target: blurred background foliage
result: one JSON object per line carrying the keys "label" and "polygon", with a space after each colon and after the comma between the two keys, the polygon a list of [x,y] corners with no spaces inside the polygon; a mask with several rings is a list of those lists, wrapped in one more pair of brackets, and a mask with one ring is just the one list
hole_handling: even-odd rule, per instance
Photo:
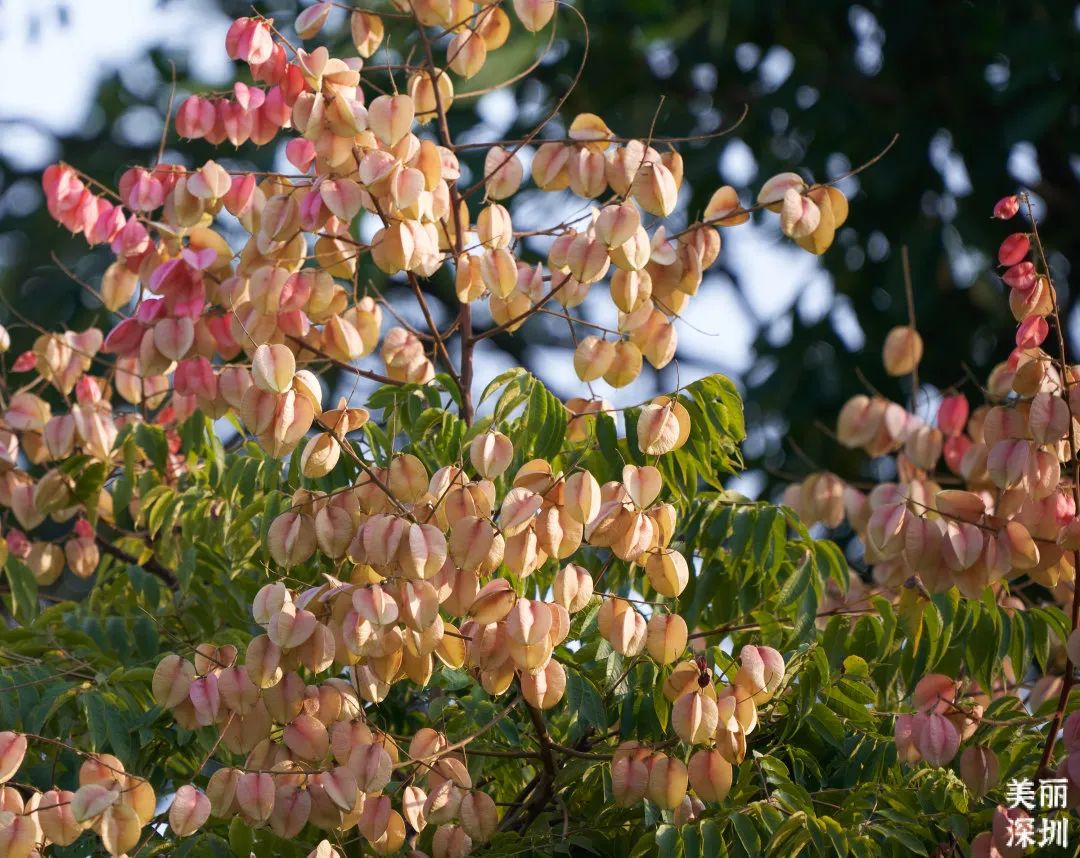
{"label": "blurred background foliage", "polygon": [[[903,245],[910,253],[918,326],[927,344],[919,411],[931,417],[937,391],[956,386],[978,397],[977,383],[1011,348],[1014,324],[991,262],[1004,230],[987,217],[995,199],[1022,186],[1031,188],[1075,345],[1080,340],[1079,305],[1069,287],[1069,260],[1080,260],[1080,6],[1067,0],[1008,2],[845,2],[834,0],[577,0],[590,25],[584,82],[568,97],[561,120],[585,111],[601,114],[618,134],[646,136],[653,123],[663,135],[703,135],[744,121],[724,137],[682,145],[687,186],[681,217],[701,212],[715,187],[733,183],[749,201],[768,175],[793,168],[819,181],[843,175],[900,138],[880,162],[840,186],[852,197],[851,216],[833,248],[818,261],[790,248],[777,233],[774,219],[725,233],[725,250],[681,326],[679,361],[620,394],[597,390],[622,405],[720,368],[735,377],[747,398],[749,491],[772,493],[783,474],[800,475],[816,465],[856,478],[860,465],[823,431],[846,398],[872,385],[891,397],[907,396],[907,381],[889,380],[880,368],[880,345],[888,329],[907,320],[900,258]],[[48,327],[85,325],[95,314],[93,298],[56,265],[53,252],[82,279],[95,284],[107,261],[56,227],[44,210],[37,177],[46,161],[61,158],[113,186],[127,165],[154,161],[175,63],[178,95],[228,86],[230,70],[208,81],[204,56],[223,57],[227,17],[250,14],[250,4],[236,0],[159,0],[160,20],[174,22],[177,7],[189,14],[192,39],[147,35],[136,60],[84,71],[101,77],[84,117],[60,130],[24,109],[0,117],[0,267],[1,317],[12,326],[16,350],[27,347],[35,334],[19,317]],[[531,79],[502,94],[457,103],[452,117],[457,142],[522,137],[568,87],[585,51],[586,37],[576,17],[564,12],[552,50]],[[566,396],[576,392],[562,320],[539,317],[522,337],[497,338],[485,357],[493,371],[521,362]],[[26,39],[34,65],[52,63],[44,35],[75,26],[73,0],[27,0],[21,17],[7,6],[7,39]],[[285,166],[278,147],[214,150],[202,143],[177,147],[171,137],[165,159],[197,164],[211,156],[266,169]],[[516,24],[511,44],[492,54],[473,90],[519,73],[548,40],[524,38]],[[552,205],[523,194],[514,211],[516,226],[551,222]],[[255,3],[287,32],[300,3]],[[126,0],[78,0],[106,17],[125,14]],[[347,39],[343,12],[331,18],[330,38]],[[32,86],[36,70],[30,68],[4,86]],[[557,119],[541,137],[563,135]],[[582,200],[567,201],[566,211],[581,210]],[[410,46],[390,44],[400,57]]]}

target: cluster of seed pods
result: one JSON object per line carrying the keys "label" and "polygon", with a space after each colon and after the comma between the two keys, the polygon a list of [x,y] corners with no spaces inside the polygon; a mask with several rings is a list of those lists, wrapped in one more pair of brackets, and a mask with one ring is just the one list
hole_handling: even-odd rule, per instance
{"label": "cluster of seed pods", "polygon": [[[292,49],[266,18],[240,18],[226,34],[227,55],[248,65],[253,81],[219,95],[187,97],[174,118],[179,135],[215,144],[272,143],[283,130],[293,175],[232,172],[212,159],[193,168],[168,163],[127,169],[113,192],[65,163],[51,166],[42,177],[48,210],[56,222],[115,255],[97,290],[103,307],[119,317],[112,329],[43,333],[11,368],[29,380],[8,398],[0,423],[0,502],[16,519],[0,549],[21,558],[42,586],[55,582],[66,566],[83,578],[95,572],[102,540],[94,525],[114,522],[112,494],[103,488],[93,504],[75,498],[75,478],[60,466],[77,454],[111,468],[120,458],[114,442],[125,425],[151,420],[165,429],[167,480],[184,474],[177,424],[198,410],[215,419],[234,413],[267,454],[281,458],[300,446],[303,477],[325,478],[344,454],[355,457],[363,473],[355,484],[327,493],[302,488],[269,527],[268,552],[275,564],[289,570],[321,553],[335,571],[305,590],[269,583],[255,598],[252,618],[263,630],[244,649],[203,643],[190,660],[170,654],[156,668],[152,693],[185,729],[216,731],[222,751],[245,763],[217,768],[205,785],[180,784],[168,813],[173,833],[187,837],[212,817],[236,818],[292,838],[308,823],[328,831],[357,827],[378,853],[392,854],[413,833],[435,824],[434,855],[459,856],[490,837],[499,820],[495,804],[470,782],[464,752],[435,731],[421,730],[404,750],[364,714],[403,679],[424,688],[439,663],[469,672],[491,696],[516,690],[537,711],[563,699],[567,672],[554,656],[569,634],[572,614],[601,599],[596,627],[615,652],[675,666],[665,688],[677,737],[699,748],[687,764],[655,749],[622,746],[613,762],[622,801],[647,795],[687,820],[725,795],[757,715],[784,677],[783,659],[769,648],[746,648],[737,680],[719,691],[697,662],[683,662],[689,631],[680,616],[662,609],[644,613],[630,599],[594,594],[593,576],[572,557],[584,545],[634,565],[659,597],[676,598],[689,582],[688,562],[671,544],[677,521],[655,466],[626,466],[620,480],[602,484],[580,466],[557,474],[546,460],[528,461],[508,477],[514,446],[502,433],[487,430],[470,442],[469,463],[428,471],[416,456],[399,454],[384,468],[362,462],[345,436],[363,426],[369,414],[345,400],[326,410],[316,368],[380,356],[383,382],[425,384],[436,376],[438,332],[384,326],[382,295],[360,295],[356,280],[359,257],[423,295],[422,282],[447,267],[462,305],[484,301],[495,330],[513,330],[551,301],[568,314],[606,280],[617,319],[603,335],[581,338],[572,360],[580,379],[625,387],[647,363],[662,368],[676,351],[675,323],[721,251],[718,227],[736,226],[759,207],[778,213],[782,231],[810,252],[823,253],[848,214],[843,194],[786,172],[766,182],[754,206],[744,207],[731,186],[716,191],[699,221],[674,234],[662,222],[677,206],[683,183],[682,159],[670,144],[617,138],[598,115],[580,114],[560,140],[538,139],[527,181],[519,144],[492,142],[475,188],[461,188],[458,148],[433,134],[455,98],[455,80],[471,78],[508,38],[512,19],[500,5],[447,0],[393,0],[423,26],[447,29],[446,68],[408,67],[404,92],[365,95],[365,63],[384,42],[385,24],[377,14],[356,9],[349,20],[356,56],[333,58],[326,47]],[[23,795],[5,786],[0,809],[0,841],[17,857],[95,829],[109,854],[125,854],[153,818],[154,792],[113,757],[88,757],[77,791]],[[544,262],[526,265],[507,202],[527,183],[592,201],[584,217],[541,232],[551,240]],[[637,444],[648,457],[672,452],[689,440],[690,414],[675,397],[658,397],[640,409]],[[587,440],[593,415],[612,406],[592,398],[569,400],[568,442]],[[532,33],[551,24],[555,0],[513,0],[514,15]],[[11,778],[26,754],[26,736],[0,733],[0,784]],[[334,4],[317,2],[294,21],[301,41],[318,36]],[[550,593],[529,599],[521,582],[551,559],[561,565]],[[72,528],[61,543],[27,536],[48,520]],[[235,250],[224,238],[223,222],[240,225],[247,238]],[[399,768],[409,772],[392,808],[386,789]],[[71,405],[55,415],[42,380]],[[357,240],[361,220],[374,227],[367,243]],[[325,840],[312,855],[337,854]]]}
{"label": "cluster of seed pods", "polygon": [[[111,330],[45,333],[13,365],[14,372],[33,375],[9,400],[0,425],[0,504],[13,510],[19,526],[9,540],[43,585],[53,582],[67,564],[79,575],[89,574],[98,561],[91,542],[75,538],[63,548],[24,537],[47,517],[66,522],[80,511],[70,498],[71,479],[56,469],[37,479],[21,468],[22,455],[33,467],[59,462],[77,452],[108,463],[120,428],[150,411],[168,430],[198,409],[215,419],[234,411],[269,454],[288,454],[317,422],[326,433],[305,449],[305,474],[327,474],[340,455],[339,441],[363,421],[363,410],[341,406],[323,415],[315,362],[352,363],[378,353],[388,382],[428,383],[435,375],[436,348],[403,325],[384,329],[382,301],[346,287],[364,253],[387,275],[409,280],[422,295],[420,282],[449,265],[462,303],[485,300],[495,329],[512,330],[552,300],[569,312],[605,277],[619,318],[606,333],[579,337],[573,363],[580,378],[621,387],[636,378],[645,360],[658,368],[671,360],[677,343],[674,324],[720,250],[719,228],[744,222],[750,215],[731,186],[717,190],[698,223],[670,236],[661,220],[674,211],[682,182],[682,162],[674,148],[615,137],[600,117],[584,113],[569,124],[566,139],[541,142],[531,161],[531,181],[540,189],[598,200],[581,219],[542,231],[552,239],[545,264],[527,265],[506,204],[526,181],[518,146],[493,143],[483,159],[483,202],[470,202],[473,189],[457,187],[461,172],[456,147],[423,131],[452,106],[454,77],[469,77],[508,36],[511,18],[501,7],[444,0],[409,5],[420,25],[452,31],[444,70],[413,67],[404,93],[364,95],[365,63],[384,41],[384,21],[361,9],[349,19],[356,57],[332,58],[326,47],[291,50],[267,18],[240,18],[228,31],[225,50],[251,70],[253,85],[238,83],[227,97],[190,96],[179,107],[175,127],[182,137],[269,143],[279,131],[294,131],[285,148],[296,175],[231,172],[212,160],[194,168],[168,163],[127,169],[114,193],[66,164],[51,165],[42,177],[48,210],[61,225],[116,254],[98,289],[103,307],[122,316]],[[786,172],[766,182],[755,205],[779,212],[783,231],[809,250],[822,252],[848,213],[843,194]],[[643,409],[639,445],[652,456],[685,443],[689,419],[679,403],[662,398]],[[549,0],[517,0],[513,12],[529,32],[549,26],[557,5]],[[305,41],[321,32],[334,4],[317,2],[298,17],[294,28]],[[584,436],[583,416],[611,407],[601,398],[571,400],[571,441]],[[55,414],[35,386],[40,378],[74,401],[68,413]],[[235,253],[217,224],[227,213],[249,236]],[[367,218],[377,227],[367,245],[354,239],[356,221]],[[169,467],[180,470],[179,439],[171,433]],[[112,502],[105,491],[94,508],[108,521]],[[112,408],[115,400],[140,409]]]}
{"label": "cluster of seed pods", "polygon": [[[1025,576],[1055,592],[1063,600],[1071,597],[1075,550],[1080,546],[1080,529],[1075,500],[1063,471],[1073,460],[1078,428],[1074,416],[1080,406],[1080,366],[1067,365],[1064,379],[1058,359],[1042,349],[1054,303],[1052,282],[1026,258],[1032,250],[1027,234],[1018,233],[1006,239],[999,253],[1013,313],[1019,323],[1016,344],[1008,359],[995,367],[987,381],[988,402],[972,409],[965,395],[956,392],[943,397],[934,424],[928,424],[900,404],[878,396],[858,395],[845,403],[835,430],[840,443],[874,457],[894,455],[898,478],[864,493],[832,473],[815,473],[787,490],[784,500],[806,520],[835,527],[846,520],[859,536],[878,585],[892,589],[916,574],[929,592],[942,592],[955,585],[965,597],[977,598],[988,585]],[[893,330],[885,349],[885,366],[897,375],[911,371],[922,352],[921,340],[909,327]],[[961,482],[962,488],[943,488],[938,476],[943,463],[950,482]]]}
{"label": "cluster of seed pods", "polygon": [[110,754],[87,755],[78,772],[78,787],[75,791],[54,789],[43,792],[33,791],[28,795],[8,784],[23,763],[28,751],[27,737],[6,730],[0,733],[0,854],[14,858],[36,857],[48,845],[69,846],[89,829],[96,833],[108,855],[126,855],[138,845],[144,828],[155,818],[157,801],[154,790],[147,780],[126,772],[121,761]]}
{"label": "cluster of seed pods", "polygon": [[748,737],[758,725],[758,707],[770,701],[783,683],[786,666],[780,653],[770,647],[747,645],[741,649],[739,668],[732,682],[718,689],[713,675],[702,658],[681,662],[671,671],[663,685],[663,694],[672,705],[672,727],[679,740],[694,749],[687,760],[632,742],[624,742],[616,750],[611,768],[613,794],[617,803],[628,807],[647,798],[661,808],[674,811],[678,825],[695,819],[706,803],[720,802],[729,794],[733,781],[733,767],[744,761]]}
{"label": "cluster of seed pods", "polygon": [[[973,409],[962,392],[945,392],[932,424],[879,395],[857,395],[839,413],[835,435],[841,444],[874,457],[893,456],[897,478],[865,492],[830,472],[813,473],[785,491],[784,500],[804,521],[834,528],[846,522],[858,536],[876,588],[892,593],[912,584],[938,594],[955,586],[963,597],[977,599],[991,586],[999,603],[1008,611],[1024,611],[1026,603],[1005,586],[1022,577],[1042,586],[1062,605],[1073,601],[1080,527],[1072,478],[1080,432],[1076,419],[1080,405],[1080,365],[1066,364],[1064,355],[1043,350],[1056,316],[1056,293],[1033,233],[1017,232],[1003,240],[997,255],[1017,329],[1013,351],[989,375],[985,389],[987,401]],[[1013,666],[1006,657],[1003,677],[988,691],[972,684],[963,698],[960,683],[940,674],[927,675],[915,685],[911,700],[914,712],[896,717],[895,740],[901,760],[947,767],[978,725],[985,707],[996,697],[1017,692]],[[901,326],[890,331],[883,348],[883,363],[888,374],[902,377],[916,370],[923,353],[922,339],[912,326]],[[973,744],[960,753],[959,773],[971,792],[980,797],[998,783],[999,763],[991,749]],[[980,834],[973,843],[973,855],[1020,855],[1009,836],[1013,820],[1026,811],[998,807],[991,832]],[[1080,780],[1079,752],[1080,713],[1067,717],[1063,737],[1066,752],[1057,773],[1069,782],[1070,806],[1076,806]],[[1025,702],[1032,711],[1062,694],[1063,678],[1051,672],[1035,681]],[[1022,200],[1012,195],[997,202],[993,216],[1005,221],[1018,215]],[[1071,666],[1080,663],[1080,632],[1073,631],[1065,648]],[[856,586],[846,600],[863,601],[867,588],[853,575]]]}

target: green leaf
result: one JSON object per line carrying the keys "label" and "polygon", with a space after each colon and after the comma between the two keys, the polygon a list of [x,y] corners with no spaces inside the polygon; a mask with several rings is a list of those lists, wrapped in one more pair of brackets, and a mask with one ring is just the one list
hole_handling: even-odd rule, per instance
{"label": "green leaf", "polygon": [[9,555],[4,564],[4,568],[10,592],[11,612],[20,622],[29,623],[37,616],[38,608],[38,585],[30,569],[18,559],[13,556]]}
{"label": "green leaf", "polygon": [[745,815],[738,813],[733,813],[730,817],[730,822],[746,856],[761,856],[760,838],[756,829],[751,820]]}
{"label": "green leaf", "polygon": [[681,841],[678,829],[669,824],[662,824],[657,828],[655,840],[657,849],[657,855],[661,858],[679,858],[682,854]]}

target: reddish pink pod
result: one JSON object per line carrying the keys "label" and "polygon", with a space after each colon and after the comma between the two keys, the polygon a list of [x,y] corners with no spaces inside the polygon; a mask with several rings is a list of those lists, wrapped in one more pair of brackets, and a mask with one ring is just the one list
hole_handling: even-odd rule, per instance
{"label": "reddish pink pod", "polygon": [[1019,209],[1019,199],[1017,195],[1012,195],[1001,198],[996,204],[993,209],[993,217],[1002,220],[1010,219],[1018,213]]}
{"label": "reddish pink pod", "polygon": [[937,415],[937,425],[946,436],[956,436],[962,434],[967,423],[969,415],[969,404],[964,394],[956,394],[942,398]]}
{"label": "reddish pink pod", "polygon": [[998,252],[998,262],[1004,266],[1015,266],[1026,258],[1030,250],[1031,245],[1028,235],[1024,233],[1015,233],[1003,239]]}
{"label": "reddish pink pod", "polygon": [[1036,348],[1044,342],[1049,332],[1049,327],[1045,318],[1037,315],[1027,316],[1018,327],[1015,340],[1017,348],[1024,350]]}
{"label": "reddish pink pod", "polygon": [[1014,265],[1007,269],[1001,279],[1012,289],[1024,292],[1030,291],[1036,284],[1037,277],[1033,262],[1025,261]]}

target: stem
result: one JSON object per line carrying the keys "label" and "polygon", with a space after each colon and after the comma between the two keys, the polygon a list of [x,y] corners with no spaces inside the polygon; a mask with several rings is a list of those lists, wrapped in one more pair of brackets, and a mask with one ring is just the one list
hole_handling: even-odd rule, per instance
{"label": "stem", "polygon": [[95,533],[95,542],[102,552],[131,565],[138,566],[162,580],[171,589],[175,591],[178,587],[178,581],[174,573],[152,557],[144,563],[140,563],[137,558],[109,542],[99,535]]}
{"label": "stem", "polygon": [[[1060,311],[1048,264],[1028,195],[1024,193],[1022,197],[1032,226],[1034,241],[1047,281],[1052,304],[1052,312],[1058,347],[1058,367],[1066,405],[1069,413],[1069,430],[1066,437],[1069,460],[1073,465],[1072,493],[1075,510],[1080,510],[1080,463],[1077,459],[1074,444],[1074,417],[1069,396],[1069,372]],[[1075,666],[1067,655],[1061,691],[1042,753],[1038,772],[1041,773],[1047,769],[1052,756],[1057,735],[1062,723],[1069,696],[1074,683]],[[1071,609],[1071,630],[1075,631],[1080,623],[1080,590],[1075,581]],[[1080,569],[1080,549],[1073,552],[1074,570]]]}

